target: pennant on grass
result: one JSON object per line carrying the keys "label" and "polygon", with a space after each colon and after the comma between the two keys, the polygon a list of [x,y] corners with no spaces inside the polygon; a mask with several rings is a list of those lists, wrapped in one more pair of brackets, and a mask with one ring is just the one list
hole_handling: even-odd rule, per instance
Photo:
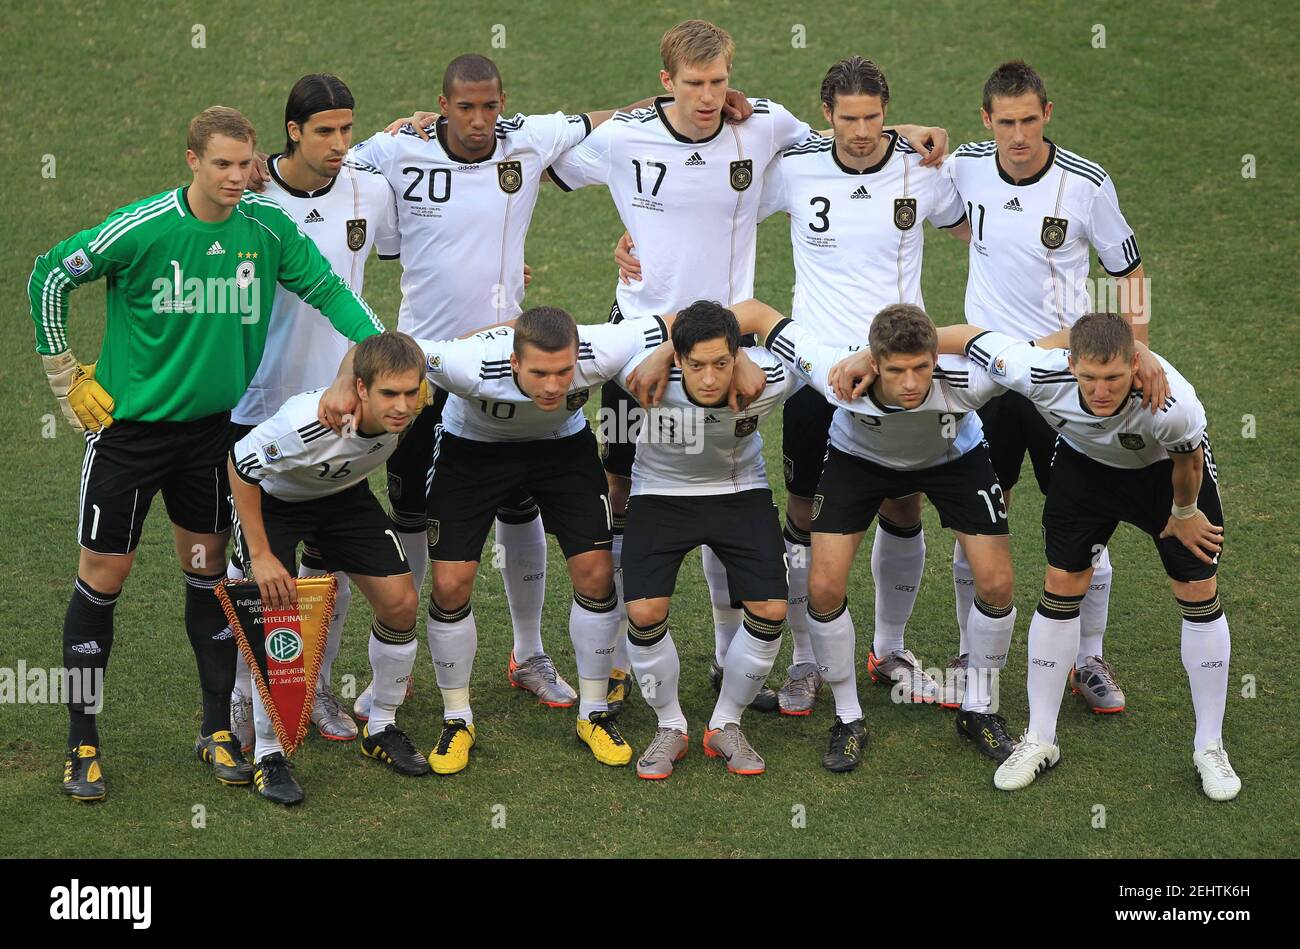
{"label": "pennant on grass", "polygon": [[337,582],[331,574],[323,577],[296,578],[298,604],[285,609],[272,609],[263,604],[256,582],[225,580],[216,592],[235,635],[239,651],[249,666],[264,707],[270,716],[277,737],[286,755],[291,755],[306,736],[337,589]]}

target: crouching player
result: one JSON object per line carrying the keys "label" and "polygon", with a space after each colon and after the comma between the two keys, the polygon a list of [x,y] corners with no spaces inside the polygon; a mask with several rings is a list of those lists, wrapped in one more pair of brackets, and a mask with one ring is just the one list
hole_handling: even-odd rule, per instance
{"label": "crouching player", "polygon": [[[735,306],[743,329],[756,331],[789,370],[835,404],[826,461],[812,506],[812,559],[809,578],[809,617],[814,652],[835,697],[836,715],[823,765],[833,772],[850,771],[859,765],[867,737],[855,679],[855,631],[848,609],[847,584],[853,558],[883,501],[923,493],[938,510],[942,525],[954,531],[972,566],[977,595],[969,614],[971,651],[964,694],[955,729],[985,755],[1001,763],[1011,751],[1012,741],[994,707],[993,683],[1005,664],[1016,618],[1007,513],[977,411],[999,389],[958,359],[939,359],[936,327],[921,307],[893,303],[876,314],[869,329],[870,350],[855,359],[869,369],[863,390],[850,400],[841,399],[831,387],[830,369],[852,350],[820,343],[811,331],[755,300]],[[892,604],[900,631],[911,612],[913,601]],[[914,684],[903,691],[915,702],[921,690]]]}
{"label": "crouching player", "polygon": [[[1092,313],[1035,346],[968,325],[941,330],[943,349],[964,352],[994,381],[1030,399],[1058,433],[1049,488],[1042,515],[1048,564],[1043,594],[1030,626],[1028,648],[1029,726],[1009,757],[996,771],[994,784],[1005,791],[1023,788],[1061,760],[1056,731],[1062,693],[1080,638],[1080,604],[1089,588],[1095,551],[1102,550],[1121,521],[1136,525],[1153,538],[1182,614],[1181,653],[1190,686],[1196,720],[1193,761],[1207,796],[1214,800],[1234,799],[1242,786],[1223,748],[1221,731],[1226,702],[1230,648],[1229,627],[1217,593],[1216,572],[1223,539],[1223,516],[1203,408],[1192,386],[1169,364],[1156,356],[1168,376],[1168,394],[1151,413],[1141,408],[1143,389],[1135,384],[1139,363],[1131,327],[1117,314]],[[1070,351],[1042,347],[1067,343]]]}
{"label": "crouching player", "polygon": [[759,424],[803,384],[773,355],[758,347],[746,351],[765,376],[762,392],[745,410],[734,411],[728,406],[742,335],[735,314],[716,302],[698,301],[675,315],[670,343],[632,360],[616,378],[620,386],[635,391],[638,377],[659,376],[674,353],[676,366],[657,389],[659,406],[650,409],[638,432],[622,554],[624,593],[628,615],[629,656],[645,700],[659,718],[654,738],[636,764],[639,778],[667,779],[688,749],[687,723],[678,699],[679,657],[667,625],[670,603],[683,557],[698,546],[708,546],[725,567],[729,594],[743,605],[743,620],[726,645],[720,692],[702,742],[707,756],[721,757],[732,774],[762,774],[766,765],[739,728],[742,711],[753,702],[776,660],[786,619],[788,588],[783,538],[766,473]]}
{"label": "crouching player", "polygon": [[[345,572],[375,610],[368,650],[375,684],[371,715],[361,737],[361,752],[408,776],[429,774],[429,762],[395,724],[395,713],[404,698],[416,653],[417,596],[403,549],[384,510],[368,488],[367,476],[384,465],[421,408],[424,353],[414,340],[401,333],[389,332],[363,340],[351,354],[353,385],[359,405],[354,426],[338,433],[316,420],[321,389],[293,396],[269,419],[255,427],[232,448],[228,462],[235,513],[235,554],[244,570],[255,579],[265,604],[282,609],[296,599],[295,558],[300,541],[320,552],[328,568]],[[254,779],[260,794],[275,802],[291,806],[304,800],[256,689],[252,690],[256,738]]]}

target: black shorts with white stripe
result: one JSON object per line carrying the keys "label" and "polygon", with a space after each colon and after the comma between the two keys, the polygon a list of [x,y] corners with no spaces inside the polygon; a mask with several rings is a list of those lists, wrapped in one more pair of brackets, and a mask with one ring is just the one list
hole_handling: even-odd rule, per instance
{"label": "black shorts with white stripe", "polygon": [[[293,502],[281,500],[262,490],[262,520],[271,551],[291,575],[296,575],[296,557],[299,544],[309,546],[315,555],[312,565],[330,572],[343,571],[349,574],[382,577],[408,574],[410,570],[404,551],[386,512],[371,492],[365,480],[343,491],[306,501]],[[234,523],[234,560],[248,575],[250,568],[242,528],[236,515]]]}
{"label": "black shorts with white stripe", "polygon": [[[1071,448],[1063,439],[1058,439],[1052,463],[1051,482],[1042,514],[1047,560],[1052,567],[1077,573],[1090,567],[1121,521],[1133,524],[1152,537],[1168,576],[1175,581],[1190,582],[1208,579],[1217,573],[1218,555],[1207,565],[1173,537],[1159,538],[1169,519],[1173,500],[1172,461],[1166,460],[1138,469],[1123,469],[1100,463]],[[1217,482],[1217,471],[1207,436],[1201,443],[1204,453],[1201,489],[1196,503],[1211,524],[1223,526],[1224,520]]]}
{"label": "black shorts with white stripe", "polygon": [[81,547],[103,554],[130,554],[140,541],[142,526],[155,495],[161,491],[170,521],[186,531],[205,534],[224,533],[231,524],[226,458],[231,432],[229,411],[190,421],[180,422],[145,422],[121,420],[97,432],[87,432],[80,490],[78,538]]}
{"label": "black shorts with white stripe", "polygon": [[1036,481],[1044,496],[1048,491],[1051,469],[1051,457],[1057,434],[1043,418],[1031,401],[1019,393],[1008,390],[993,398],[978,410],[997,479],[1003,490],[1009,491],[1018,483],[1026,452],[1030,456]]}

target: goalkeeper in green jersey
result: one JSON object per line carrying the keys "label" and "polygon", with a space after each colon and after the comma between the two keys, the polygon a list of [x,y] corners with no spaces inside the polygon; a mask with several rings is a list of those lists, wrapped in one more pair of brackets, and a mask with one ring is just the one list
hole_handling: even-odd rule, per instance
{"label": "goalkeeper in green jersey", "polygon": [[[37,347],[56,398],[73,428],[86,431],[78,524],[81,561],[63,629],[63,666],[83,682],[101,682],[113,641],[113,609],[131,566],[149,505],[161,490],[185,580],[185,625],[198,665],[204,715],[195,751],[223,784],[249,784],[252,772],[230,732],[229,699],[235,672],[235,644],[214,591],[225,572],[225,549],[230,523],[226,466],[230,411],[245,391],[262,357],[277,283],[321,311],[342,334],[357,342],[384,327],[277,203],[245,190],[255,144],[255,129],[238,111],[218,105],[198,114],[189,125],[186,158],[193,175],[191,183],[120,208],[102,223],[60,242],[36,261],[28,291]],[[96,722],[103,694],[84,695],[69,704],[70,728],[62,790],[78,800],[100,800],[106,795]],[[66,325],[68,291],[100,277],[108,278],[105,338],[96,364],[81,365],[69,348]]]}

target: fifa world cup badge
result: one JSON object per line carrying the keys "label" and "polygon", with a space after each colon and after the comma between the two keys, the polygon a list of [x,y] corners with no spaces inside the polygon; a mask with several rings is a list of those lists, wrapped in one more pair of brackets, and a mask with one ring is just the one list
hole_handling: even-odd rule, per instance
{"label": "fifa world cup badge", "polygon": [[752,159],[730,161],[730,183],[732,188],[737,191],[743,191],[749,188],[753,178]]}
{"label": "fifa world cup badge", "polygon": [[1059,248],[1065,241],[1069,223],[1067,219],[1044,216],[1040,238],[1043,245],[1050,250]]}
{"label": "fifa world cup badge", "polygon": [[508,194],[512,194],[518,191],[522,185],[522,163],[516,160],[499,162],[497,168],[499,185],[502,191]]}
{"label": "fifa world cup badge", "polygon": [[367,232],[367,219],[353,219],[346,222],[347,247],[354,252],[359,250],[364,246]]}
{"label": "fifa world cup badge", "polygon": [[894,222],[897,229],[904,231],[911,229],[915,225],[917,217],[915,198],[895,198],[894,203]]}

